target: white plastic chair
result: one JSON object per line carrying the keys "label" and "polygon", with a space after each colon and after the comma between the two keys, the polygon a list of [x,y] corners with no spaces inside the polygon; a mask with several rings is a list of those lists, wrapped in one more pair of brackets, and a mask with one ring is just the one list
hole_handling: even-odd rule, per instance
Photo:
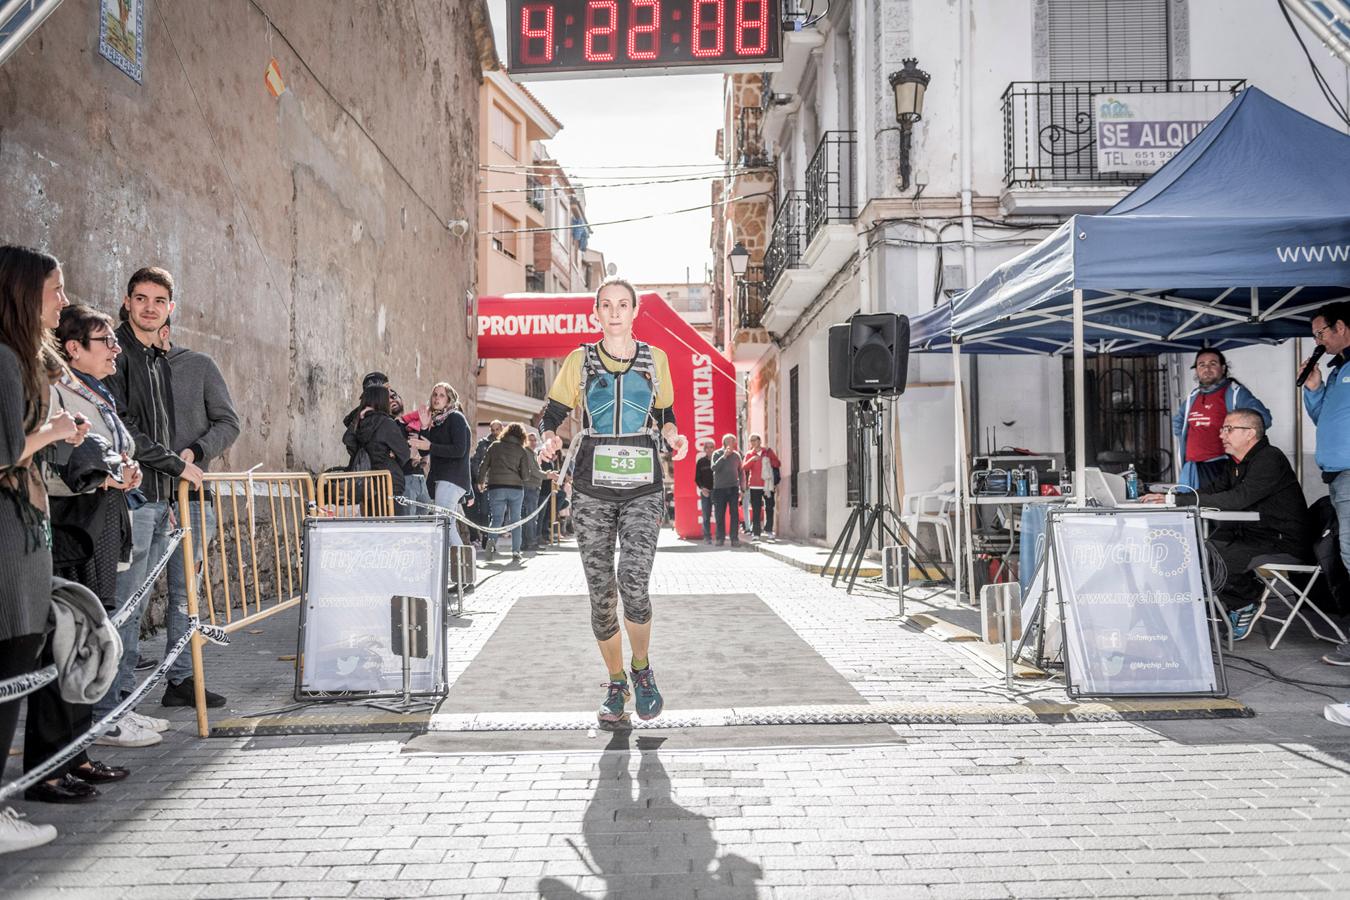
{"label": "white plastic chair", "polygon": [[954,543],[951,516],[955,501],[955,482],[945,482],[934,491],[905,494],[902,500],[902,522],[918,538],[920,527],[925,524],[933,527],[940,561],[950,562]]}

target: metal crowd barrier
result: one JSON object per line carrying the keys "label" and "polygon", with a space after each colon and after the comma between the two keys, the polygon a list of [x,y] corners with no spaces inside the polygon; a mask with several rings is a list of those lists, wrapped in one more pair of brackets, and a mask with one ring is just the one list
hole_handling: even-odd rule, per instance
{"label": "metal crowd barrier", "polygon": [[318,506],[321,514],[336,517],[364,517],[395,516],[391,473],[382,471],[332,472],[320,475],[316,484]]}
{"label": "metal crowd barrier", "polygon": [[[182,512],[183,545],[188,615],[220,626],[228,634],[299,604],[301,594],[303,525],[315,498],[315,485],[307,473],[248,473],[207,473],[203,485],[210,490],[206,501],[194,500],[190,484],[179,481],[179,508]],[[200,635],[194,635],[190,646],[199,736],[205,737],[209,734]],[[208,510],[214,514],[214,540],[201,538],[209,532]],[[192,575],[201,565],[199,578]]]}

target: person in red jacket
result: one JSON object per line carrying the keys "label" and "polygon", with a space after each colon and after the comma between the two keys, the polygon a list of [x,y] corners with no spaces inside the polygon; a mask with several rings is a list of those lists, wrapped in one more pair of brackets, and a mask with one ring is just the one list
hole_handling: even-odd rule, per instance
{"label": "person in red jacket", "polygon": [[[779,468],[780,461],[772,449],[765,447],[761,436],[753,433],[749,438],[749,449],[742,464],[745,484],[748,488],[751,507],[751,529],[753,535],[757,540],[766,529],[772,537],[774,470]],[[766,499],[768,504],[767,530],[764,526]]]}

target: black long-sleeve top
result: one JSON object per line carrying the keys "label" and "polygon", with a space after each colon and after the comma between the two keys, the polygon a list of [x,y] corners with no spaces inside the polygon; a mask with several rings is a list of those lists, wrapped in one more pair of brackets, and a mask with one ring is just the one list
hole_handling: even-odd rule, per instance
{"label": "black long-sleeve top", "polygon": [[453,483],[467,491],[471,488],[470,453],[472,442],[471,430],[465,417],[460,411],[454,410],[439,423],[424,431],[422,435],[432,443],[428,452],[431,461],[428,481],[445,481]]}
{"label": "black long-sleeve top", "polygon": [[[1218,540],[1237,540],[1269,546],[1271,553],[1283,552],[1306,558],[1310,550],[1311,532],[1307,505],[1300,485],[1287,458],[1263,436],[1240,461],[1229,460],[1210,490],[1198,493],[1199,505],[1226,510],[1259,512],[1259,522],[1222,523],[1211,535]],[[1193,502],[1194,495],[1180,494],[1180,502]]]}

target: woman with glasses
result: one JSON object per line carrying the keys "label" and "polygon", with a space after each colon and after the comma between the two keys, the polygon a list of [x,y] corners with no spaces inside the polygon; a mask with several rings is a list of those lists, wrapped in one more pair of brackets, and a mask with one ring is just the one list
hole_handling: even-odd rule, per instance
{"label": "woman with glasses", "polygon": [[[127,493],[139,487],[142,473],[132,458],[135,443],[117,415],[111,396],[100,380],[114,374],[120,350],[111,317],[88,306],[76,304],[63,309],[55,335],[58,350],[69,367],[52,387],[53,405],[90,423],[85,442],[56,465],[48,465],[46,483],[50,500],[55,574],[88,587],[111,615],[117,607],[116,581],[119,563],[130,560],[131,536]],[[24,759],[26,772],[38,767],[91,726],[92,706],[65,702],[55,682],[29,696]],[[100,796],[92,785],[123,780],[130,774],[126,768],[104,765],[83,752],[24,794],[27,800],[56,803],[86,803]],[[167,720],[152,720],[129,711],[117,727],[120,736],[131,740],[121,746],[146,746],[160,742],[157,732],[168,727]],[[55,662],[50,637],[40,664]]]}

